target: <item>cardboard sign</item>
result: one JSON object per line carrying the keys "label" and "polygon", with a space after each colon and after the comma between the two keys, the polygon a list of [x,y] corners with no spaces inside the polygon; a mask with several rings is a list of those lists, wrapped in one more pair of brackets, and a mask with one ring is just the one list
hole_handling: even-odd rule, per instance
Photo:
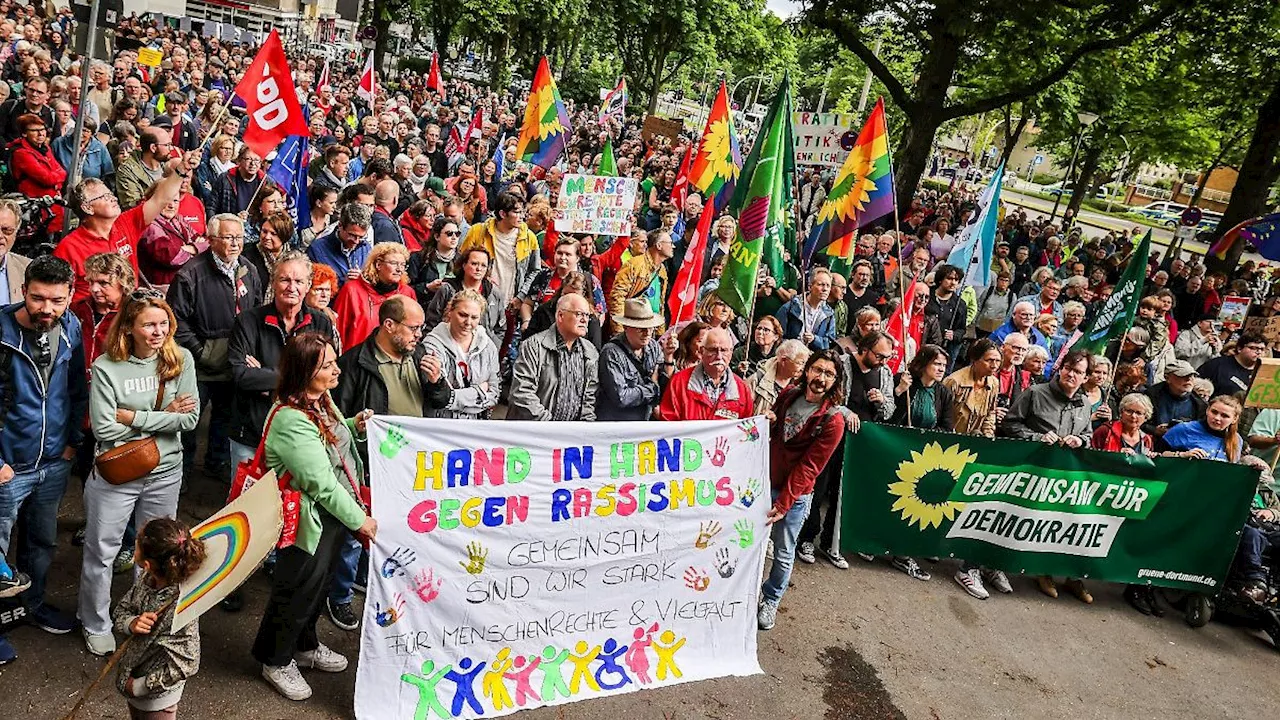
{"label": "cardboard sign", "polygon": [[1261,335],[1269,346],[1275,346],[1280,344],[1280,316],[1270,318],[1258,317],[1252,317],[1246,318],[1244,326],[1245,331],[1251,333]]}
{"label": "cardboard sign", "polygon": [[795,161],[797,165],[840,167],[856,140],[856,133],[853,129],[856,118],[853,114],[830,113],[793,112],[792,119],[795,153]]}
{"label": "cardboard sign", "polygon": [[1241,327],[1244,323],[1251,300],[1250,298],[1242,296],[1226,296],[1223,300],[1219,315],[1219,319],[1226,330],[1235,330]]}
{"label": "cardboard sign", "polygon": [[147,47],[138,49],[138,63],[145,66],[152,67],[158,67],[161,63],[163,59],[163,53],[159,50]]}
{"label": "cardboard sign", "polygon": [[[724,422],[541,423],[376,417],[368,423],[374,513],[380,530],[372,549],[355,694],[355,715],[362,720],[496,717],[531,708],[593,699],[717,677],[758,675],[756,611],[769,526],[769,429],[763,417]],[[608,710],[584,711],[578,717],[608,716]]]}
{"label": "cardboard sign", "polygon": [[645,118],[642,128],[642,139],[647,143],[651,143],[654,136],[664,137],[673,143],[678,137],[683,128],[683,123],[678,120],[671,120],[650,115]]}
{"label": "cardboard sign", "polygon": [[630,235],[632,228],[632,221],[638,184],[634,178],[627,178],[573,174],[564,176],[555,211],[555,229],[560,232],[613,236]]}
{"label": "cardboard sign", "polygon": [[1260,365],[1245,401],[1246,407],[1269,408],[1280,408],[1280,359],[1265,358],[1260,361]]}

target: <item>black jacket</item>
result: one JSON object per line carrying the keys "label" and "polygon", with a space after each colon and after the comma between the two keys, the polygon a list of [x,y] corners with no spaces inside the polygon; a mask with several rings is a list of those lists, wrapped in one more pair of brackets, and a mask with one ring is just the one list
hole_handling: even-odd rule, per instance
{"label": "black jacket", "polygon": [[230,367],[227,363],[229,341],[238,315],[262,304],[264,294],[263,283],[256,269],[244,258],[237,258],[236,284],[216,267],[212,251],[206,251],[184,265],[175,276],[168,289],[167,299],[178,322],[175,340],[190,351],[195,359],[198,379],[215,381],[231,379]]}
{"label": "black jacket", "polygon": [[[923,428],[950,432],[954,430],[954,397],[950,389],[938,381],[934,386],[934,408],[937,424],[932,428]],[[895,411],[889,422],[897,425],[906,426],[910,408],[907,402],[907,395],[914,399],[922,388],[918,380],[914,380],[908,392],[904,394],[895,394]],[[894,383],[895,393],[897,386],[901,379],[901,374],[894,376]]]}
{"label": "black jacket", "polygon": [[[229,347],[229,361],[235,386],[235,415],[229,437],[244,445],[256,448],[260,440],[265,421],[273,402],[278,382],[277,366],[285,344],[290,337],[306,332],[317,332],[331,338],[335,337],[334,328],[328,316],[323,312],[303,305],[293,331],[286,333],[276,305],[272,302],[241,313],[236,319]],[[245,356],[253,356],[262,367],[248,367]]]}
{"label": "black jacket", "polygon": [[[374,349],[379,330],[375,330],[365,341],[343,353],[338,362],[341,373],[339,385],[332,393],[333,400],[344,416],[350,417],[367,408],[381,415],[388,414],[389,396],[387,387],[379,371]],[[423,393],[424,409],[441,409],[447,407],[452,391],[442,377],[436,384],[431,383],[424,372],[419,368],[419,379]],[[413,352],[413,361],[416,368],[425,353],[425,346],[420,342]]]}

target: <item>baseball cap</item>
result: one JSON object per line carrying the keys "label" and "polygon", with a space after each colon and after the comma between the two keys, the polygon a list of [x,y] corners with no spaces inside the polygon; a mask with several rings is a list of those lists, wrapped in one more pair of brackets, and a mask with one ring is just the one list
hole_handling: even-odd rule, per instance
{"label": "baseball cap", "polygon": [[1198,373],[1188,362],[1181,360],[1175,360],[1166,364],[1165,371],[1166,376],[1175,376],[1184,378],[1191,377],[1197,377]]}

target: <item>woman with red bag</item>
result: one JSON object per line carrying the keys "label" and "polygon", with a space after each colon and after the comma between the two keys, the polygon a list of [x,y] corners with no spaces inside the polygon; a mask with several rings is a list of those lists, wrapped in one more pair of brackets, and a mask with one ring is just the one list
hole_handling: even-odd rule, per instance
{"label": "woman with red bag", "polygon": [[267,468],[289,481],[281,486],[299,493],[295,542],[278,551],[271,594],[251,653],[263,665],[262,677],[284,697],[297,701],[308,699],[313,691],[299,671],[300,666],[324,672],[338,673],[347,669],[348,659],[319,642],[315,628],[322,603],[330,585],[336,560],[349,531],[365,542],[374,540],[378,524],[368,513],[359,484],[362,474],[354,443],[365,440],[365,424],[372,412],[365,410],[352,419],[344,419],[328,393],[337,385],[340,372],[330,337],[310,332],[293,336],[286,345],[280,360],[276,403],[269,418],[259,450]]}

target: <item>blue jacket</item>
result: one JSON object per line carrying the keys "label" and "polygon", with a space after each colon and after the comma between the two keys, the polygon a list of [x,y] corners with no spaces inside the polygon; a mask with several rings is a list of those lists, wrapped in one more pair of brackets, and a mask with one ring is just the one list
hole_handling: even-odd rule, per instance
{"label": "blue jacket", "polygon": [[349,254],[343,251],[341,241],[336,230],[315,240],[307,249],[307,255],[313,262],[326,264],[336,272],[340,288],[347,280],[347,273],[351,268],[362,269],[369,256],[372,247],[367,239],[352,250]]}
{"label": "blue jacket", "polygon": [[386,212],[380,208],[376,208],[372,215],[370,231],[374,243],[392,242],[404,245],[404,240],[398,223]]}
{"label": "blue jacket", "polygon": [[[81,179],[93,178],[106,180],[115,174],[115,166],[105,145],[95,137],[90,139],[88,147],[85,152],[81,172]],[[78,148],[70,133],[52,140],[51,146],[55,156],[61,165],[69,171],[75,159]]]}
{"label": "blue jacket", "polygon": [[[804,325],[802,305],[805,301],[805,296],[798,294],[776,311],[776,317],[782,326],[784,339],[798,339],[804,330]],[[814,326],[813,332],[814,338],[809,347],[814,350],[824,350],[829,348],[836,342],[835,317],[834,311],[825,301],[818,306],[819,317]]]}
{"label": "blue jacket", "polygon": [[[1011,317],[988,337],[998,345],[1002,345],[1007,335],[1017,331],[1013,324]],[[1033,326],[1024,334],[1028,335],[1028,339],[1030,343],[1044,347],[1047,351],[1051,348],[1048,340],[1041,331]],[[1056,359],[1051,354],[1050,359],[1050,363]]]}
{"label": "blue jacket", "polygon": [[73,313],[66,312],[59,321],[61,333],[47,389],[31,355],[31,349],[14,315],[24,304],[19,302],[0,308],[0,461],[10,465],[15,472],[31,472],[59,459],[66,446],[76,446],[81,442],[88,403],[88,385],[80,322]]}

